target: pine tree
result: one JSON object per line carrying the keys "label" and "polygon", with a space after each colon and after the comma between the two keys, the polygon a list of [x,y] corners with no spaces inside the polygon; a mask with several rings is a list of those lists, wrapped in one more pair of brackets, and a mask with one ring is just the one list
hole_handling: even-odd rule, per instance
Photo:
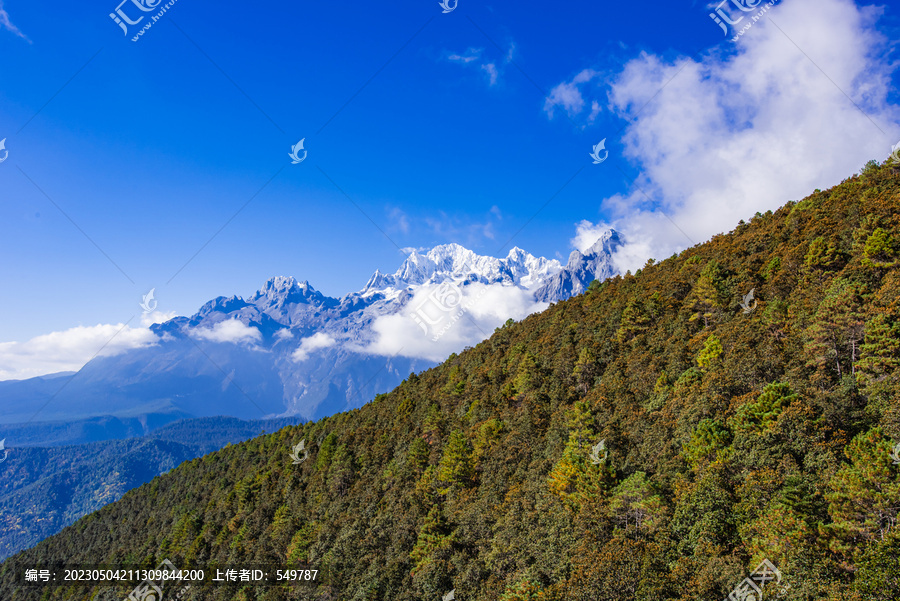
{"label": "pine tree", "polygon": [[599,443],[593,425],[593,421],[587,401],[578,401],[568,415],[569,437],[561,457],[549,474],[548,483],[551,492],[563,500],[572,509],[577,509],[584,501],[600,499],[605,496],[614,479],[614,472],[606,457],[598,464],[591,460],[592,448]]}
{"label": "pine tree", "polygon": [[689,441],[682,449],[682,456],[695,468],[704,466],[715,459],[718,452],[727,447],[732,437],[731,431],[717,420],[705,418],[698,424]]}
{"label": "pine tree", "polygon": [[900,322],[892,322],[889,316],[885,313],[880,313],[866,323],[865,328],[864,343],[860,348],[860,359],[857,365],[858,370],[857,377],[858,381],[863,384],[883,379],[889,374],[894,373],[900,366]]}
{"label": "pine tree", "polygon": [[829,484],[830,492],[825,496],[829,502],[828,510],[834,522],[828,529],[837,535],[833,546],[850,556],[859,545],[886,538],[889,532],[897,527],[900,513],[900,467],[893,463],[891,456],[892,446],[878,427],[857,435],[845,449],[845,454],[851,462],[835,474]]}
{"label": "pine tree", "polygon": [[784,383],[773,383],[766,386],[756,401],[741,406],[733,419],[733,425],[736,431],[747,431],[759,434],[771,429],[777,421],[779,416],[784,409],[799,397],[793,393],[789,385]]}
{"label": "pine tree", "polygon": [[451,545],[451,528],[438,505],[433,505],[430,509],[418,534],[416,543],[409,556],[414,564],[413,573],[422,570],[430,561],[434,553],[442,549],[448,549]]}
{"label": "pine tree", "polygon": [[889,231],[881,228],[876,228],[867,240],[864,249],[864,253],[863,264],[871,267],[886,268],[893,267],[900,263],[900,243],[893,237]]}
{"label": "pine tree", "polygon": [[710,369],[717,361],[723,352],[723,348],[720,339],[712,333],[705,341],[704,347],[698,355],[697,362],[701,369],[706,370]]}
{"label": "pine tree", "polygon": [[861,308],[862,303],[860,285],[838,277],[833,281],[817,311],[812,324],[807,331],[806,351],[810,356],[808,364],[816,367],[821,371],[833,364],[839,380],[846,373],[854,375],[859,352],[859,344],[863,338],[865,321]]}
{"label": "pine tree", "polygon": [[578,387],[582,394],[586,394],[590,390],[594,383],[595,378],[600,374],[601,370],[593,351],[588,347],[583,347],[580,352],[578,359],[575,364],[573,371],[573,376],[575,377]]}
{"label": "pine tree", "polygon": [[621,323],[619,328],[616,333],[616,340],[620,343],[627,342],[648,329],[651,320],[646,314],[642,304],[638,301],[631,301],[626,306],[622,314]]}
{"label": "pine tree", "polygon": [[720,272],[718,264],[714,261],[710,261],[703,269],[689,297],[689,307],[695,312],[689,321],[694,321],[703,318],[704,328],[709,327],[710,322],[714,320],[721,307],[719,287],[720,283]]}
{"label": "pine tree", "polygon": [[454,430],[448,440],[437,469],[438,493],[448,495],[454,486],[471,486],[474,473],[468,442],[461,430]]}

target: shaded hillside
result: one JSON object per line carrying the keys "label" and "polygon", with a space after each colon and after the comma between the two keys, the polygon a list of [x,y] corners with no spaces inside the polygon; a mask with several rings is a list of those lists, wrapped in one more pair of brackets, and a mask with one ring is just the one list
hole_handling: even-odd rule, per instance
{"label": "shaded hillside", "polygon": [[[206,567],[210,562],[288,564],[306,562],[321,573],[316,595],[302,598],[360,600],[436,600],[453,588],[457,600],[721,600],[766,557],[780,568],[788,600],[900,599],[900,468],[889,455],[900,434],[900,305],[900,174],[871,163],[858,177],[740,225],[734,231],[624,277],[616,277],[521,323],[508,323],[488,340],[416,376],[362,408],[268,435],[190,461],[5,563],[0,570],[0,599],[37,599],[41,589],[13,591],[12,567],[50,561],[155,566],[167,557],[180,567]],[[240,591],[195,586],[185,599],[297,599],[285,589],[246,586]],[[294,466],[287,453],[305,438],[310,458]],[[88,598],[87,592],[48,589],[46,598]],[[122,599],[130,588],[96,589],[97,598]],[[756,299],[739,305],[752,288]]]}
{"label": "shaded hillside", "polygon": [[76,445],[107,440],[119,440],[144,436],[169,423],[190,418],[188,414],[173,411],[168,413],[160,413],[130,417],[101,416],[78,420],[32,422],[13,424],[0,424],[0,439],[6,439],[8,446],[18,447],[42,447]]}
{"label": "shaded hillside", "polygon": [[31,546],[71,524],[79,518],[120,498],[123,494],[186,461],[259,434],[302,422],[300,418],[253,421],[222,417],[182,420],[168,425],[145,437],[51,448],[29,447],[8,449],[8,455],[0,465],[0,560]]}

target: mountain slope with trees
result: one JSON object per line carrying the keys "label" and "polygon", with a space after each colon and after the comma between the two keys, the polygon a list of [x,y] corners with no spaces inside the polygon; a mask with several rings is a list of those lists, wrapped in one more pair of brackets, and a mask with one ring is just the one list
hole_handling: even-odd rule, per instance
{"label": "mountain slope with trees", "polygon": [[[900,435],[900,172],[871,162],[860,174],[831,189],[765,214],[668,259],[590,287],[587,293],[497,330],[491,338],[357,409],[241,443],[183,464],[0,566],[0,599],[38,599],[42,589],[16,589],[11,572],[18,566],[54,561],[154,567],[167,558],[184,569],[220,564],[308,565],[319,570],[319,585],[298,598],[362,600],[438,599],[453,588],[457,600],[721,600],[765,558],[780,569],[785,600],[884,600],[900,598],[900,466],[890,455]],[[247,585],[238,589],[194,587],[184,599],[298,599],[296,591]],[[44,599],[123,598],[124,588],[46,589]],[[311,454],[295,466],[287,453],[303,439]]]}

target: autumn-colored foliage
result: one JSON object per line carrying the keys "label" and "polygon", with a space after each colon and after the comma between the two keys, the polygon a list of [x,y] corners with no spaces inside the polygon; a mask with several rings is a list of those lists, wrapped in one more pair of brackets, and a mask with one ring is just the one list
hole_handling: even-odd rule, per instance
{"label": "autumn-colored foliage", "polygon": [[[165,557],[180,565],[309,562],[322,576],[310,599],[435,600],[453,589],[458,600],[721,600],[765,558],[782,572],[786,601],[900,599],[900,466],[892,457],[900,432],[900,173],[872,163],[844,183],[740,224],[735,230],[630,274],[591,285],[586,293],[499,329],[487,340],[355,410],[251,440],[184,464],[0,566],[0,599],[38,599],[37,593],[15,589],[8,566],[45,561],[155,565]],[[239,598],[269,600],[299,598],[288,588],[247,586]],[[188,599],[233,599],[239,594],[224,588],[196,588]],[[311,457],[293,466],[287,452],[305,437]],[[68,596],[65,589],[49,589],[46,599],[81,598]],[[754,303],[740,305],[752,288]]]}

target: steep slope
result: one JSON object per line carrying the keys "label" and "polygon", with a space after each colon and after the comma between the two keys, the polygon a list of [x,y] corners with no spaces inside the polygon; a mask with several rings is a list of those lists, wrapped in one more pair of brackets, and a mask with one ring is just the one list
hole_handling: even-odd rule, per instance
{"label": "steep slope", "polygon": [[[887,167],[870,166],[841,185],[740,224],[734,231],[605,284],[497,331],[488,340],[416,376],[361,408],[236,445],[181,466],[1,565],[0,599],[124,598],[131,587],[22,588],[13,581],[24,566],[50,562],[156,566],[165,558],[186,569],[228,564],[307,565],[320,571],[316,588],[195,586],[186,595],[193,599],[438,599],[453,589],[457,599],[712,600],[726,597],[764,558],[777,565],[782,598],[792,600],[898,599],[900,464],[890,457],[900,431],[900,175]],[[310,456],[295,466],[288,452],[303,439]]]}

